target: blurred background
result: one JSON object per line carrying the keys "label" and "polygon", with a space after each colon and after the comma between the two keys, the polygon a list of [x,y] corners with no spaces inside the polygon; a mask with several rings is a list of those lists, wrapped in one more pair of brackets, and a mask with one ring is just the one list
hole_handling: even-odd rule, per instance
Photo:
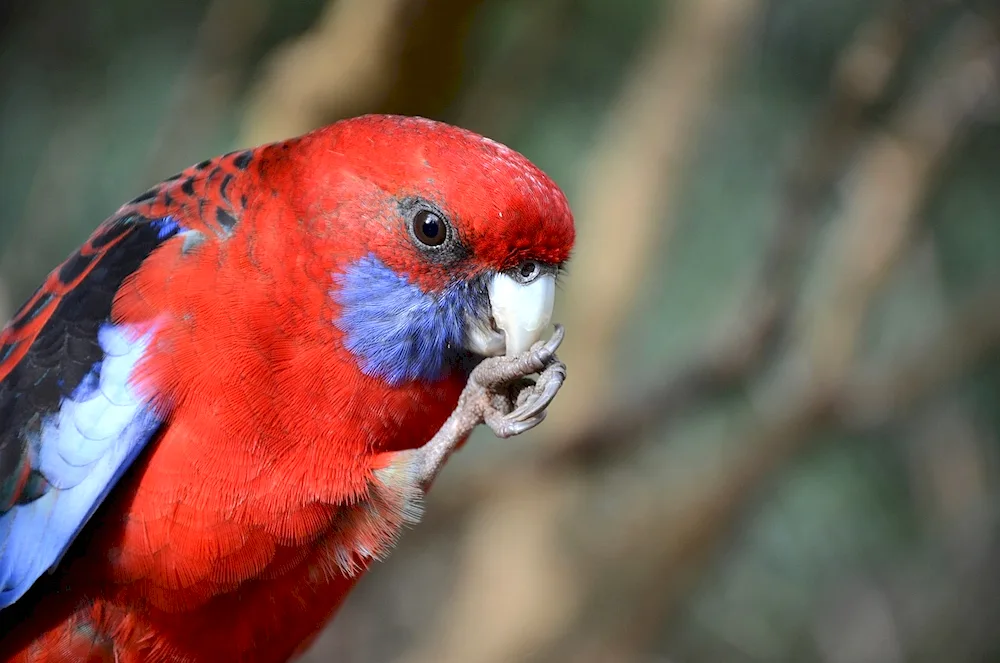
{"label": "blurred background", "polygon": [[980,662],[1000,660],[1000,136],[1000,7],[993,1],[895,0],[4,0],[0,8],[0,315],[3,319],[117,205],[191,163],[228,150],[292,136],[341,118],[368,112],[418,114],[457,123],[513,146],[554,176],[570,197],[579,224],[578,247],[558,303],[570,379],[543,426],[519,439],[500,441],[484,430],[451,462],[432,494],[425,520],[367,577],[305,660],[347,663],[507,663]]}

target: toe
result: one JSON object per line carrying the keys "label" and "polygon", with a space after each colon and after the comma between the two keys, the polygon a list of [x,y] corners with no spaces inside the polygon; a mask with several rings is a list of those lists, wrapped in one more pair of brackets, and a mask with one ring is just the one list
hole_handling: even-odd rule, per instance
{"label": "toe", "polygon": [[543,411],[535,416],[524,420],[515,420],[507,416],[487,417],[487,424],[497,437],[504,439],[519,435],[533,428],[539,424],[544,420],[546,413]]}
{"label": "toe", "polygon": [[508,416],[514,420],[524,421],[536,416],[545,410],[553,400],[561,387],[565,379],[565,367],[561,362],[550,366],[543,373],[537,382],[528,392],[528,396],[523,398],[524,391],[518,399],[518,407]]}

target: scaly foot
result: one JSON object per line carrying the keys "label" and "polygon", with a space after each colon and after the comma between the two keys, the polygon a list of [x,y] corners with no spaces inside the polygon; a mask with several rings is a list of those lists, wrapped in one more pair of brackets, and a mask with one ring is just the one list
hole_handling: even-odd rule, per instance
{"label": "scaly foot", "polygon": [[[564,337],[564,328],[556,324],[553,335],[548,341],[539,341],[523,354],[511,357],[504,356],[485,358],[473,371],[454,411],[435,436],[424,446],[411,452],[416,455],[420,484],[426,489],[431,484],[450,454],[480,423],[485,423],[499,438],[508,438],[522,433],[538,425],[545,417],[546,409],[555,397],[566,377],[566,366],[554,355]],[[538,373],[538,378],[532,382],[527,376]]]}

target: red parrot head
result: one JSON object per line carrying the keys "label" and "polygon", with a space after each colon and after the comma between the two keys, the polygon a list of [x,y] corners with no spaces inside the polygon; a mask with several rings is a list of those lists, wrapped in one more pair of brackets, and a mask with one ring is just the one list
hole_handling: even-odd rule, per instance
{"label": "red parrot head", "polygon": [[[554,182],[521,154],[472,132],[423,118],[371,115],[338,122],[303,136],[202,162],[146,192],[121,209],[118,218],[156,218],[154,235],[173,238],[152,256],[131,284],[136,295],[120,294],[115,319],[150,320],[167,309],[188,322],[172,335],[203,324],[211,329],[246,323],[258,337],[270,325],[281,326],[270,333],[280,343],[290,335],[330,341],[346,349],[363,372],[393,385],[444,378],[469,355],[485,356],[522,353],[541,337],[551,320],[557,273],[570,256],[575,228],[566,197]],[[232,293],[195,285],[217,271],[215,278],[233,284]],[[219,298],[242,310],[241,315],[211,315]],[[170,290],[173,302],[161,302],[163,281],[184,282],[185,287]],[[194,337],[171,341],[175,347],[206,343]]]}
{"label": "red parrot head", "polygon": [[365,116],[327,127],[281,147],[294,156],[292,205],[300,219],[308,219],[314,236],[325,238],[336,261],[332,297],[337,307],[336,326],[344,333],[344,346],[359,359],[364,371],[395,383],[417,379],[435,379],[444,373],[457,352],[468,352],[483,356],[521,353],[539,339],[551,320],[557,273],[569,257],[574,239],[573,218],[564,194],[550,178],[519,153],[472,132],[425,119],[393,116]]}

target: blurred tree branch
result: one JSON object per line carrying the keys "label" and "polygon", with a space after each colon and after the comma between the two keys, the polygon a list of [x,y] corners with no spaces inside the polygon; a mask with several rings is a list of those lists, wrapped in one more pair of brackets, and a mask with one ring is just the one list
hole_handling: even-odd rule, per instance
{"label": "blurred tree branch", "polygon": [[450,106],[461,81],[461,56],[467,33],[481,0],[337,0],[329,2],[317,23],[303,36],[276,51],[264,70],[251,98],[244,122],[241,141],[247,144],[258,144],[301,134],[334,120],[372,111],[435,116]]}
{"label": "blurred tree branch", "polygon": [[[587,418],[607,400],[613,354],[600,349],[617,347],[622,326],[634,308],[638,283],[655,256],[664,254],[674,215],[662,213],[683,183],[684,167],[717,92],[759,5],[751,0],[670,3],[668,16],[650,37],[619,97],[590,155],[581,186],[582,196],[576,204],[579,234],[573,258],[584,265],[601,265],[601,269],[582,270],[567,285],[563,318],[567,328],[575,331],[567,337],[561,354],[572,358],[573,374],[560,395],[561,405],[550,412],[548,430],[560,432],[556,442],[594,424]],[[606,220],[615,219],[615,241],[608,241]]]}
{"label": "blurred tree branch", "polygon": [[779,214],[750,296],[733,318],[742,322],[725,326],[737,332],[706,350],[701,356],[611,411],[575,435],[564,436],[540,461],[545,466],[576,465],[598,466],[612,456],[621,457],[643,441],[646,434],[694,407],[738,388],[766,364],[787,327],[797,293],[796,283],[803,252],[816,229],[818,211],[864,137],[864,118],[873,106],[881,102],[911,40],[923,25],[909,3],[894,2],[864,25],[840,58],[832,75],[830,94],[812,122],[785,174],[785,183],[780,194]]}
{"label": "blurred tree branch", "polygon": [[[805,448],[820,427],[867,427],[882,425],[963,374],[978,361],[1000,349],[1000,277],[984,287],[958,310],[954,318],[925,344],[901,357],[877,375],[852,377],[834,390],[819,384],[787,392],[780,405],[768,413],[754,415],[738,429],[744,451],[725,464],[704,494],[683,505],[650,505],[644,515],[634,519],[633,530],[608,557],[617,560],[628,559],[638,566],[648,565],[652,570],[642,574],[644,590],[639,600],[623,610],[613,636],[602,642],[584,642],[573,659],[591,663],[628,661],[645,652],[720,549],[720,544],[734,529],[740,518],[752,512],[757,499],[778,471]],[[675,525],[667,529],[659,525],[673,516]]]}
{"label": "blurred tree branch", "polygon": [[744,426],[740,426],[743,452],[727,463],[701,497],[684,508],[681,525],[665,531],[655,526],[663,520],[662,507],[654,508],[615,558],[645,560],[654,570],[643,577],[646,590],[603,644],[586,643],[580,650],[583,661],[626,661],[647,648],[719,550],[721,543],[779,470],[801,452],[823,426],[882,422],[957,376],[1000,344],[1000,282],[989,284],[953,317],[926,347],[875,376],[866,376],[853,363],[858,336],[869,304],[906,243],[907,236],[937,169],[985,104],[994,103],[1000,79],[1000,45],[981,17],[970,15],[957,22],[939,48],[936,63],[894,113],[886,129],[871,138],[859,158],[843,214],[837,223],[835,274],[806,317],[799,349],[789,354],[800,359],[795,369]]}
{"label": "blurred tree branch", "polygon": [[968,15],[958,20],[937,50],[934,63],[908,99],[903,100],[889,122],[887,130],[876,134],[864,149],[852,176],[841,219],[832,242],[831,277],[803,312],[797,332],[804,338],[803,359],[813,381],[837,384],[850,367],[869,302],[907,245],[921,205],[933,184],[933,176],[983,108],[994,100],[997,88],[1000,45],[987,22],[979,15]]}
{"label": "blurred tree branch", "polygon": [[953,317],[946,323],[941,331],[926,344],[888,370],[872,373],[861,368],[841,389],[832,406],[834,420],[844,427],[855,430],[867,430],[888,424],[926,396],[956,379],[995,349],[1000,341],[1000,276],[992,279],[953,313]]}
{"label": "blurred tree branch", "polygon": [[203,157],[195,156],[203,143],[218,132],[218,128],[236,96],[240,75],[247,64],[249,50],[265,24],[271,7],[268,2],[261,0],[214,0],[209,4],[199,27],[194,48],[185,68],[174,85],[170,108],[151,144],[146,177],[153,182]]}
{"label": "blurred tree branch", "polygon": [[327,3],[321,16],[310,30],[292,42],[277,49],[266,64],[251,96],[245,116],[241,141],[247,144],[260,144],[297,135],[322,125],[328,115],[345,116],[370,105],[378,95],[385,94],[390,81],[391,60],[398,56],[398,44],[402,39],[400,17],[410,0],[386,0],[382,2],[367,2],[363,0],[335,0]]}

